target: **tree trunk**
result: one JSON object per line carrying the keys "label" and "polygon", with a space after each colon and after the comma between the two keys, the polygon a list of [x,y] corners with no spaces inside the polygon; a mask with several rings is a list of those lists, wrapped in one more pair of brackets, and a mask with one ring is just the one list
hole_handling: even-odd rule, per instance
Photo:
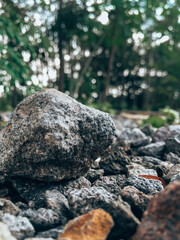
{"label": "tree trunk", "polygon": [[[65,88],[64,79],[64,62],[63,47],[62,35],[61,26],[60,29],[58,33],[58,47],[59,51],[60,65],[58,77],[57,82],[59,92],[60,91],[64,92],[64,86]],[[61,5],[59,7],[60,11],[64,11],[62,9],[63,0],[60,0],[59,4]]]}
{"label": "tree trunk", "polygon": [[100,101],[100,102],[104,102],[106,101],[106,97],[108,94],[110,82],[111,77],[113,68],[113,64],[115,56],[115,51],[116,53],[117,47],[114,45],[113,44],[111,51],[109,60],[108,67],[107,75],[105,81],[104,88],[101,94]]}
{"label": "tree trunk", "polygon": [[86,61],[80,75],[79,80],[76,85],[73,95],[73,97],[77,99],[79,94],[79,90],[82,85],[84,82],[84,76],[86,73],[91,63],[94,56],[94,54],[98,49],[100,45],[105,37],[105,35],[102,35],[98,42],[97,43],[94,47],[91,55]]}

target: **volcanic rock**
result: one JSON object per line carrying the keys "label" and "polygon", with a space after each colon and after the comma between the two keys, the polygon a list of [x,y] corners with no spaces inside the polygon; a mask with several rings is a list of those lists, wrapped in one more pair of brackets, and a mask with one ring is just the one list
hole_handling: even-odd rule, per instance
{"label": "volcanic rock", "polygon": [[54,89],[44,89],[28,97],[18,104],[12,115],[10,122],[3,128],[0,141],[0,171],[8,173],[9,176],[20,176],[47,181],[56,181],[64,179],[70,179],[85,174],[93,162],[112,142],[115,132],[115,126],[112,120],[108,114],[88,107],[79,103],[70,97]]}
{"label": "volcanic rock", "polygon": [[[90,188],[86,188],[69,192],[68,201],[69,199],[70,210],[74,216],[75,217],[83,214],[94,209],[102,208],[103,209],[109,213],[113,218],[115,225],[112,230],[108,238],[108,240],[116,240],[120,238],[125,238],[125,239],[129,237],[135,232],[136,228],[139,223],[138,219],[135,217],[131,211],[130,206],[122,200],[119,195],[118,201],[115,201],[116,197],[112,194],[111,194],[103,188],[101,187],[92,187]],[[121,219],[121,221],[118,220]]]}
{"label": "volcanic rock", "polygon": [[171,240],[180,239],[180,204],[179,206],[180,200],[180,181],[178,181],[168,185],[165,190],[157,194],[151,199],[146,212],[145,212],[141,223],[138,228],[136,233],[132,240],[153,240],[162,239],[162,240],[166,239]]}
{"label": "volcanic rock", "polygon": [[147,156],[157,157],[157,158],[162,156],[164,152],[165,148],[165,143],[163,142],[158,142],[156,143],[152,143],[148,145],[140,147],[138,150],[139,154],[141,154]]}

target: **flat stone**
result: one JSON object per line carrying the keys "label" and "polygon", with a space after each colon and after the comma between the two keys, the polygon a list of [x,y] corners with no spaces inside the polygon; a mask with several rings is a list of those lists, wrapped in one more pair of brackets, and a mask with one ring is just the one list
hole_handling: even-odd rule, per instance
{"label": "flat stone", "polygon": [[58,240],[62,240],[66,239],[71,240],[99,240],[106,240],[109,233],[114,224],[112,217],[106,212],[102,209],[97,209],[91,211],[72,220],[68,222],[64,229],[63,233],[58,237]]}
{"label": "flat stone", "polygon": [[133,240],[158,240],[156,239],[171,240],[180,239],[180,220],[179,222],[180,216],[180,181],[169,184],[165,189],[165,190],[157,194],[152,198],[144,215],[141,223],[138,228],[136,233],[132,239]]}
{"label": "flat stone", "polygon": [[36,234],[36,237],[41,238],[49,238],[49,237],[54,239],[58,239],[57,238],[63,231],[63,227],[62,225],[55,228],[52,228],[48,230],[39,232]]}
{"label": "flat stone", "polygon": [[23,240],[26,237],[33,237],[35,233],[35,231],[32,225],[27,218],[19,216],[15,217],[16,216],[11,215],[8,213],[7,213],[0,217],[0,219],[3,223],[7,225],[12,235],[19,240]]}
{"label": "flat stone", "polygon": [[0,165],[1,173],[5,172],[10,176],[21,176],[46,181],[58,181],[64,179],[71,179],[85,174],[94,161],[112,142],[115,132],[115,126],[112,120],[108,114],[88,107],[79,103],[70,97],[54,89],[44,89],[26,98],[18,104],[12,115],[11,119],[8,124],[4,127],[0,136],[0,157],[1,161]]}

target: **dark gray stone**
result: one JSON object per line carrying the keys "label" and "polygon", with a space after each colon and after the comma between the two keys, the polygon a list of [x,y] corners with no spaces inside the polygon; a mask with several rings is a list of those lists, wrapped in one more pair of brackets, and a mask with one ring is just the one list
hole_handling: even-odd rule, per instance
{"label": "dark gray stone", "polygon": [[101,177],[101,175],[102,177],[104,173],[104,169],[94,169],[90,168],[86,174],[85,176],[91,183],[95,181]]}
{"label": "dark gray stone", "polygon": [[139,129],[147,136],[153,137],[153,136],[155,132],[155,131],[151,125],[145,125]]}
{"label": "dark gray stone", "polygon": [[52,227],[57,226],[57,224],[61,225],[61,218],[58,213],[50,209],[41,208],[37,210],[30,209],[23,211],[20,212],[19,216],[25,217],[28,218],[31,223],[32,223],[36,230],[48,229]]}
{"label": "dark gray stone", "polygon": [[70,215],[69,210],[69,206],[67,198],[61,193],[55,189],[53,190],[46,190],[45,194],[45,198],[47,203],[47,207],[50,208],[56,212],[60,216],[61,220],[61,224],[66,224]]}
{"label": "dark gray stone", "polygon": [[70,97],[54,89],[44,89],[24,99],[16,108],[9,123],[3,128],[0,141],[0,147],[1,171],[8,173],[9,176],[24,176],[30,178],[46,181],[56,181],[64,179],[71,179],[81,175],[85,174],[93,162],[112,142],[115,132],[115,126],[112,120],[108,114],[88,107],[79,103]]}
{"label": "dark gray stone", "polygon": [[119,174],[119,173],[123,174],[127,173],[127,169],[126,167],[130,162],[130,160],[126,153],[122,151],[109,151],[101,158],[99,163],[100,167],[100,168],[104,169],[105,175]]}
{"label": "dark gray stone", "polygon": [[58,227],[50,229],[51,230],[41,231],[43,232],[38,232],[36,235],[36,237],[43,238],[41,237],[45,238],[49,238],[50,237],[54,239],[58,239],[57,238],[63,231],[63,227],[65,226],[58,226]]}
{"label": "dark gray stone", "polygon": [[176,134],[178,135],[173,135],[166,139],[166,146],[168,151],[174,153],[179,157],[180,157],[180,134]]}
{"label": "dark gray stone", "polygon": [[17,217],[14,216],[7,213],[0,217],[0,221],[1,221],[7,225],[12,235],[18,239],[18,240],[22,240],[26,237],[33,237],[35,233],[35,231],[32,225],[26,217],[17,216]]}
{"label": "dark gray stone", "polygon": [[118,133],[118,139],[120,140],[129,141],[133,147],[138,147],[146,145],[150,143],[151,142],[151,138],[146,136],[140,129],[136,128],[132,129],[128,129],[122,130],[122,131]]}
{"label": "dark gray stone", "polygon": [[172,177],[170,182],[174,182],[178,180],[180,180],[180,171],[179,173],[175,175]]}
{"label": "dark gray stone", "polygon": [[139,154],[142,155],[155,157],[159,158],[157,157],[162,157],[164,153],[165,147],[165,143],[163,142],[156,142],[158,143],[153,143],[139,148],[138,151]]}
{"label": "dark gray stone", "polygon": [[165,160],[170,162],[174,164],[180,164],[180,157],[178,155],[171,152],[167,153],[169,154],[165,154]]}
{"label": "dark gray stone", "polygon": [[117,198],[121,189],[121,187],[119,185],[118,179],[117,175],[111,176],[104,176],[97,180],[93,183],[93,186],[98,187],[102,187],[108,191],[109,192],[113,194],[114,194]]}
{"label": "dark gray stone", "polygon": [[128,185],[136,187],[138,190],[144,192],[146,194],[153,194],[164,189],[162,185],[161,181],[157,180],[147,179],[142,177],[138,177],[134,176],[135,177],[131,177],[127,178],[126,186],[130,186]]}

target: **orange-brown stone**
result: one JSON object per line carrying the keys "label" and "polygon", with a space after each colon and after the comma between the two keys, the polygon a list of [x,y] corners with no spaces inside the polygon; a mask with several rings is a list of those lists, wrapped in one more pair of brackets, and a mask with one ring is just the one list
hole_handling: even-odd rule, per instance
{"label": "orange-brown stone", "polygon": [[72,220],[67,223],[64,229],[64,231],[58,238],[58,240],[105,240],[114,224],[112,217],[106,212],[102,209],[97,209],[91,211]]}

